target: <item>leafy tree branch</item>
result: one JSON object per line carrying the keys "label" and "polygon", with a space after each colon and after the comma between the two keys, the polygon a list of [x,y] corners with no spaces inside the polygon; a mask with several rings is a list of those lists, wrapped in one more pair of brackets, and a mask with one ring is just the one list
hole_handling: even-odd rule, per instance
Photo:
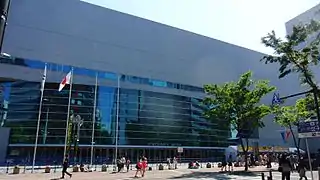
{"label": "leafy tree branch", "polygon": [[[265,126],[262,120],[265,116],[271,113],[271,109],[268,105],[261,104],[261,99],[266,95],[271,92],[275,90],[275,87],[269,85],[269,81],[265,80],[252,80],[252,72],[249,71],[241,75],[237,82],[228,82],[224,84],[219,85],[215,84],[209,84],[204,86],[207,96],[202,102],[210,108],[204,113],[207,118],[212,121],[216,121],[217,119],[224,120],[226,125],[230,126],[235,127],[238,132],[239,140],[245,156],[245,161],[247,159],[248,145],[248,141],[253,131],[257,128],[261,128]],[[246,161],[245,170],[248,170],[248,165]],[[244,140],[246,144],[242,141]]]}

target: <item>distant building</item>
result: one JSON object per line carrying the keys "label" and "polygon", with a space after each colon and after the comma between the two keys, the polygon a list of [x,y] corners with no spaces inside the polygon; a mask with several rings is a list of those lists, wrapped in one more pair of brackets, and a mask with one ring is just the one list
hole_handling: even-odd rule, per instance
{"label": "distant building", "polygon": [[[292,32],[293,27],[296,25],[309,23],[311,20],[315,20],[320,21],[320,4],[319,4],[314,7],[301,14],[285,23],[286,29],[287,34],[291,34]],[[310,146],[310,151],[315,152],[317,152],[318,149],[320,149],[320,144],[318,143],[319,139],[318,138],[310,140],[309,144]],[[298,48],[301,48],[305,46],[313,40],[318,36],[320,32],[318,32],[311,35],[310,36],[307,40],[307,41],[301,44],[300,44]],[[315,69],[313,72],[315,73],[315,77],[318,81],[319,83],[320,77],[320,71],[317,70],[319,69]],[[305,142],[301,143],[303,149],[304,148],[305,148]]]}

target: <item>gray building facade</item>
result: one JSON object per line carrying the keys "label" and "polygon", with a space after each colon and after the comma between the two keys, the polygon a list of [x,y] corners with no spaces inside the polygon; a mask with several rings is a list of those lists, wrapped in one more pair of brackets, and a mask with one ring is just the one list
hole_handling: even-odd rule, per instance
{"label": "gray building facade", "polygon": [[[96,119],[101,119],[93,126],[105,128],[95,135],[101,137],[100,142],[95,144],[95,156],[111,158],[114,151],[115,108],[116,98],[115,94],[117,87],[116,76],[121,74],[121,85],[119,129],[119,142],[123,151],[123,155],[130,156],[134,159],[139,155],[144,154],[154,159],[162,159],[168,156],[176,156],[176,147],[185,147],[184,158],[192,157],[203,158],[214,156],[222,157],[221,153],[228,144],[225,140],[231,135],[227,130],[219,129],[218,123],[208,123],[201,116],[202,107],[199,101],[204,95],[201,89],[204,84],[211,83],[222,83],[235,80],[243,73],[249,70],[254,71],[254,79],[270,79],[272,85],[277,86],[281,96],[297,92],[300,87],[295,77],[278,80],[278,71],[276,65],[264,65],[260,60],[264,54],[193,33],[76,0],[12,0],[10,8],[8,23],[5,35],[3,51],[16,58],[8,63],[0,63],[0,77],[4,84],[14,81],[16,88],[19,83],[23,91],[32,93],[40,88],[41,76],[45,62],[49,64],[45,96],[49,99],[48,106],[56,112],[49,112],[49,120],[67,118],[61,104],[65,104],[65,96],[55,92],[59,82],[73,66],[80,70],[75,72],[74,81],[77,92],[73,96],[90,98],[90,102],[74,98],[74,106],[80,106],[77,111],[87,117],[88,125],[84,127],[82,147],[86,150],[81,151],[80,157],[87,158],[90,154],[89,149],[91,141],[89,137],[92,120],[88,111],[94,111],[85,107],[93,107],[92,95],[95,83],[95,75],[87,75],[93,70],[100,73],[108,71],[99,77],[101,108],[97,108]],[[279,132],[284,129],[273,123],[272,117],[267,117],[265,121],[266,127],[259,131],[259,143],[263,146],[291,146],[290,142],[284,143]],[[54,153],[61,154],[61,149],[63,137],[63,126],[58,123],[52,125],[51,134],[46,135],[41,151],[43,158],[47,157],[46,153],[51,147],[55,147]],[[34,103],[34,114],[27,114],[33,130],[29,132],[25,130],[14,131],[10,122],[17,118],[10,119],[10,102],[9,102],[6,122],[11,129],[11,136],[16,132],[33,134],[36,121],[36,108],[38,104]],[[20,147],[32,149],[34,138],[27,140],[20,138],[14,141],[9,141],[9,151],[19,151]],[[181,137],[172,132],[179,133],[185,137],[190,138],[192,143],[180,143]],[[145,125],[150,122],[150,116],[158,119],[150,127]],[[264,103],[271,104],[272,95],[264,99]],[[146,128],[156,133],[136,133],[144,132]],[[147,137],[142,142],[137,140],[141,136]],[[171,111],[175,113],[170,115],[160,112]],[[31,90],[28,84],[24,85],[25,82],[33,83]],[[178,123],[169,122],[169,119],[175,119]],[[167,133],[168,137],[161,135],[161,131]],[[28,109],[21,105],[14,108]],[[16,103],[23,101],[13,98]],[[131,105],[131,101],[139,102]],[[156,108],[158,112],[150,112]],[[215,137],[213,141],[207,137]],[[162,149],[161,151],[154,150],[155,148]],[[219,133],[224,135],[218,138]],[[109,100],[104,103],[103,99]]]}

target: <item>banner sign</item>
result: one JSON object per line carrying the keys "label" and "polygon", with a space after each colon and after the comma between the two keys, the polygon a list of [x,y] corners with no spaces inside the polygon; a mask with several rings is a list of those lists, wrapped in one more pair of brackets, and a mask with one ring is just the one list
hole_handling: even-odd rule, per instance
{"label": "banner sign", "polygon": [[320,137],[320,130],[319,125],[317,120],[312,120],[314,121],[300,122],[299,121],[298,130],[298,134],[299,138],[307,138],[316,137]]}

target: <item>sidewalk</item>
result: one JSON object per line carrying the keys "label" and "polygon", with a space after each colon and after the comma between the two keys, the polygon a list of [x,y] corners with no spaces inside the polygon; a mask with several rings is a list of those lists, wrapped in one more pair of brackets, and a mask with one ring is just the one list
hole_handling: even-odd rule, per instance
{"label": "sidewalk", "polygon": [[[233,177],[237,179],[244,176],[231,175],[228,173],[219,173],[220,169],[216,167],[212,168],[204,168],[192,170],[186,168],[182,168],[175,170],[165,170],[161,171],[157,170],[149,171],[146,172],[146,177],[141,179],[188,179],[209,178],[211,179],[216,177],[217,178],[222,179],[226,178],[231,179],[229,178]],[[134,170],[130,171],[127,173],[118,173],[114,174],[110,172],[112,171],[106,172],[98,172],[100,171],[84,173],[80,172],[74,173],[72,179],[79,180],[109,180],[122,179],[124,180],[129,179],[133,179],[135,172]],[[7,174],[0,175],[0,180],[32,180],[36,179],[43,180],[50,180],[59,179],[61,176],[61,169],[59,172],[47,174],[43,173],[30,173],[14,175],[5,175]],[[259,172],[267,171],[268,170],[264,167],[249,168],[253,175],[250,179],[259,177],[261,179]],[[234,168],[235,173],[239,171],[243,171],[244,167]],[[71,179],[67,175],[65,179]],[[68,170],[71,172],[71,169]],[[248,179],[248,177],[245,178]]]}

